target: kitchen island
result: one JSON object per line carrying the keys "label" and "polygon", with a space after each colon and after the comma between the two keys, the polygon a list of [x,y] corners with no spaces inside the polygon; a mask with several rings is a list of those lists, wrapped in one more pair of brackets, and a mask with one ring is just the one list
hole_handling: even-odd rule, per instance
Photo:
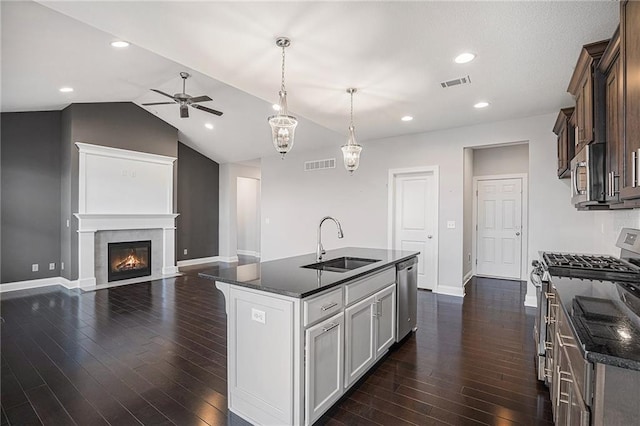
{"label": "kitchen island", "polygon": [[254,424],[275,425],[311,425],[324,413],[384,355],[396,341],[396,265],[416,256],[418,252],[409,252],[362,248],[344,248],[330,251],[323,258],[324,264],[319,266],[315,254],[310,254],[209,272],[203,271],[200,276],[217,281],[216,285],[225,295],[228,340],[227,347],[228,405],[231,411]]}

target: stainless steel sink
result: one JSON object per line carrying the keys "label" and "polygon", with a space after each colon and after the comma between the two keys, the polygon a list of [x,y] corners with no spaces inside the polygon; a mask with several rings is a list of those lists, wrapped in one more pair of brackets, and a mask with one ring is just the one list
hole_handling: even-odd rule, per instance
{"label": "stainless steel sink", "polygon": [[304,268],[314,269],[326,271],[338,272],[342,273],[369,265],[381,261],[376,259],[372,259],[349,257],[343,257],[316,263],[302,266]]}

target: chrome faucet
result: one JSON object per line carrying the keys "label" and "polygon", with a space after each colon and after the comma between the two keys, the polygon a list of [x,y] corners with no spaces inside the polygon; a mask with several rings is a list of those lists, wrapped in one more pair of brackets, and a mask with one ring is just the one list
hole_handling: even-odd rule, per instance
{"label": "chrome faucet", "polygon": [[338,230],[338,238],[343,238],[343,232],[339,221],[334,218],[330,216],[325,216],[327,217],[322,218],[319,224],[317,234],[317,261],[320,261],[326,252],[323,247],[321,240],[321,234],[322,224],[327,220],[333,220],[337,226]]}

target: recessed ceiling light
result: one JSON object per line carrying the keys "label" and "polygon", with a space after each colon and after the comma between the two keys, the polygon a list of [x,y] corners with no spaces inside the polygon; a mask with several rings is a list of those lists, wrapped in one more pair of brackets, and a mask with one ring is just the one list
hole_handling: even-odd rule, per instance
{"label": "recessed ceiling light", "polygon": [[74,89],[70,87],[63,87],[59,89],[60,92],[65,93],[69,93],[74,91]]}
{"label": "recessed ceiling light", "polygon": [[115,41],[111,42],[111,46],[113,47],[120,48],[124,48],[129,46],[131,44],[125,41],[122,41],[118,40],[120,41]]}
{"label": "recessed ceiling light", "polygon": [[279,111],[280,109],[280,105],[278,104],[273,104],[272,107],[274,110]]}
{"label": "recessed ceiling light", "polygon": [[401,120],[406,122],[414,120],[412,116],[403,116],[401,119]]}
{"label": "recessed ceiling light", "polygon": [[214,128],[213,124],[209,123],[207,123],[204,125],[207,129],[212,130]]}
{"label": "recessed ceiling light", "polygon": [[484,101],[483,101],[475,104],[474,107],[475,108],[479,109],[484,108],[489,106],[489,103]]}
{"label": "recessed ceiling light", "polygon": [[460,64],[467,63],[471,61],[475,58],[476,54],[468,53],[466,52],[459,55],[454,59],[455,62]]}

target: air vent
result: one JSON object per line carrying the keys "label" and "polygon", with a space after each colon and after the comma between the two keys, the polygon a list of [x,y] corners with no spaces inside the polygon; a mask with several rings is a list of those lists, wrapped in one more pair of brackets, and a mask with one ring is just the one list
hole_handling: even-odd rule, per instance
{"label": "air vent", "polygon": [[311,171],[327,169],[332,169],[336,167],[336,161],[335,157],[330,159],[324,159],[320,160],[308,161],[304,163],[304,171]]}
{"label": "air vent", "polygon": [[441,83],[442,88],[446,88],[454,86],[462,85],[471,83],[470,76],[465,76],[467,77],[463,77],[447,81]]}

